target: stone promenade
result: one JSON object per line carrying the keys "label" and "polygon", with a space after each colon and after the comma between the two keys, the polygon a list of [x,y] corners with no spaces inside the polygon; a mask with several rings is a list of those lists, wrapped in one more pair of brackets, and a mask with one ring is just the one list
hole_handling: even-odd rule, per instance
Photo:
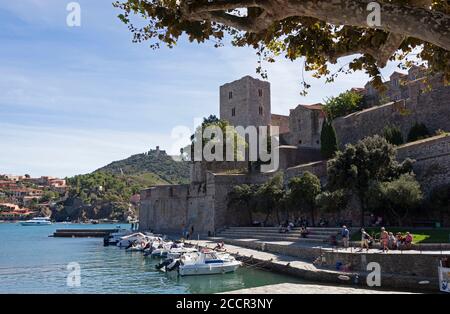
{"label": "stone promenade", "polygon": [[[329,284],[351,286],[359,288],[367,288],[366,277],[369,272],[366,268],[368,263],[375,262],[381,264],[381,288],[400,291],[427,292],[438,292],[437,265],[433,266],[436,262],[436,257],[441,256],[441,252],[423,252],[423,253],[411,251],[382,253],[378,250],[373,250],[360,252],[359,249],[337,249],[330,247],[316,247],[312,245],[293,243],[285,243],[281,241],[264,242],[253,239],[220,239],[226,242],[226,251],[247,264],[254,265],[273,271],[290,275],[312,282],[329,283]],[[189,240],[188,243],[202,247],[213,248],[219,239],[211,239],[207,240]],[[334,264],[338,263],[351,265],[345,271],[337,270]],[[312,262],[321,256],[325,262],[318,265]]]}
{"label": "stone promenade", "polygon": [[222,294],[406,294],[407,292],[375,290],[363,289],[350,287],[336,286],[317,285],[309,284],[304,284],[282,283],[284,284],[279,284],[263,286],[251,288],[232,291],[226,292]]}

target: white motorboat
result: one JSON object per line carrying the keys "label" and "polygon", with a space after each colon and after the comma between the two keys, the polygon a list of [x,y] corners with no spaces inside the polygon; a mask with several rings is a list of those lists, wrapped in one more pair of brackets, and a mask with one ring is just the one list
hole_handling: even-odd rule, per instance
{"label": "white motorboat", "polygon": [[149,235],[138,232],[139,233],[134,233],[120,237],[120,239],[117,243],[117,246],[122,247],[128,247],[136,242],[139,242],[146,241],[146,242],[151,241],[156,237],[152,236],[149,236]]}
{"label": "white motorboat", "polygon": [[178,259],[171,260],[169,259],[162,263],[156,268],[166,271],[177,271],[180,276],[200,275],[219,274],[233,272],[241,266],[241,262],[234,259],[231,255],[219,253],[211,250],[203,250],[200,252],[194,252],[182,254],[182,256]]}
{"label": "white motorboat", "polygon": [[173,248],[174,244],[173,242],[168,242],[160,241],[158,242],[154,242],[153,247],[153,248],[150,253],[151,257],[159,257],[164,258],[168,256],[168,254],[172,248]]}
{"label": "white motorboat", "polygon": [[179,247],[170,249],[167,254],[167,258],[170,259],[179,259],[183,254],[188,253],[192,253],[197,252],[199,251],[195,248],[194,248]]}
{"label": "white motorboat", "polygon": [[127,229],[117,229],[117,231],[104,238],[104,244],[105,246],[112,245],[117,245],[121,239],[121,238],[131,234],[132,233],[134,233],[131,230]]}
{"label": "white motorboat", "polygon": [[23,226],[38,226],[51,225],[52,223],[49,217],[36,217],[29,220],[21,222],[20,224]]}

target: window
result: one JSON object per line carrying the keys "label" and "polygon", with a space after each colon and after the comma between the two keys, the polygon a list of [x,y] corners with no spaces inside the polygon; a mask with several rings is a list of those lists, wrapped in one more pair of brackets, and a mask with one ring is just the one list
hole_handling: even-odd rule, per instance
{"label": "window", "polygon": [[258,91],[259,97],[262,97],[263,93],[262,89],[259,89]]}
{"label": "window", "polygon": [[263,115],[263,107],[261,106],[259,106],[259,115]]}
{"label": "window", "polygon": [[232,115],[234,118],[235,114],[235,108],[232,108]]}
{"label": "window", "polygon": [[233,93],[231,90],[229,93],[229,99],[232,99],[233,95]]}

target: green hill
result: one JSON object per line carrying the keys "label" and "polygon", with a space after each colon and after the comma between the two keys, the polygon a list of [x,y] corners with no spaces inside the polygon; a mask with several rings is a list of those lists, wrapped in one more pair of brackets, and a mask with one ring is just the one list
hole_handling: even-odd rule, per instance
{"label": "green hill", "polygon": [[177,162],[163,151],[156,149],[143,154],[134,155],[126,159],[113,162],[91,173],[67,178],[67,182],[70,187],[65,199],[52,208],[52,218],[61,221],[71,220],[71,221],[108,218],[124,221],[129,217],[137,217],[139,204],[131,202],[131,197],[144,189],[154,185],[189,183],[189,162]]}
{"label": "green hill", "polygon": [[157,149],[146,153],[134,155],[126,159],[113,162],[95,171],[96,172],[103,172],[120,175],[130,176],[144,185],[161,184],[179,184],[188,183],[190,170],[188,162],[176,161],[164,151]]}

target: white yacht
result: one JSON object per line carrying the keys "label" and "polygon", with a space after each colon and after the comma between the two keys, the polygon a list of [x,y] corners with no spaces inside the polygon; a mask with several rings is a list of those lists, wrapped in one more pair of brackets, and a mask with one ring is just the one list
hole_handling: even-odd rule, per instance
{"label": "white yacht", "polygon": [[21,225],[24,226],[36,226],[51,225],[52,223],[49,217],[36,217],[26,221],[21,222]]}
{"label": "white yacht", "polygon": [[177,270],[180,276],[200,275],[219,274],[233,272],[241,266],[241,262],[237,261],[231,255],[219,253],[211,250],[203,250],[200,252],[184,253],[179,259],[169,260],[160,264],[157,268],[163,271],[170,271]]}

